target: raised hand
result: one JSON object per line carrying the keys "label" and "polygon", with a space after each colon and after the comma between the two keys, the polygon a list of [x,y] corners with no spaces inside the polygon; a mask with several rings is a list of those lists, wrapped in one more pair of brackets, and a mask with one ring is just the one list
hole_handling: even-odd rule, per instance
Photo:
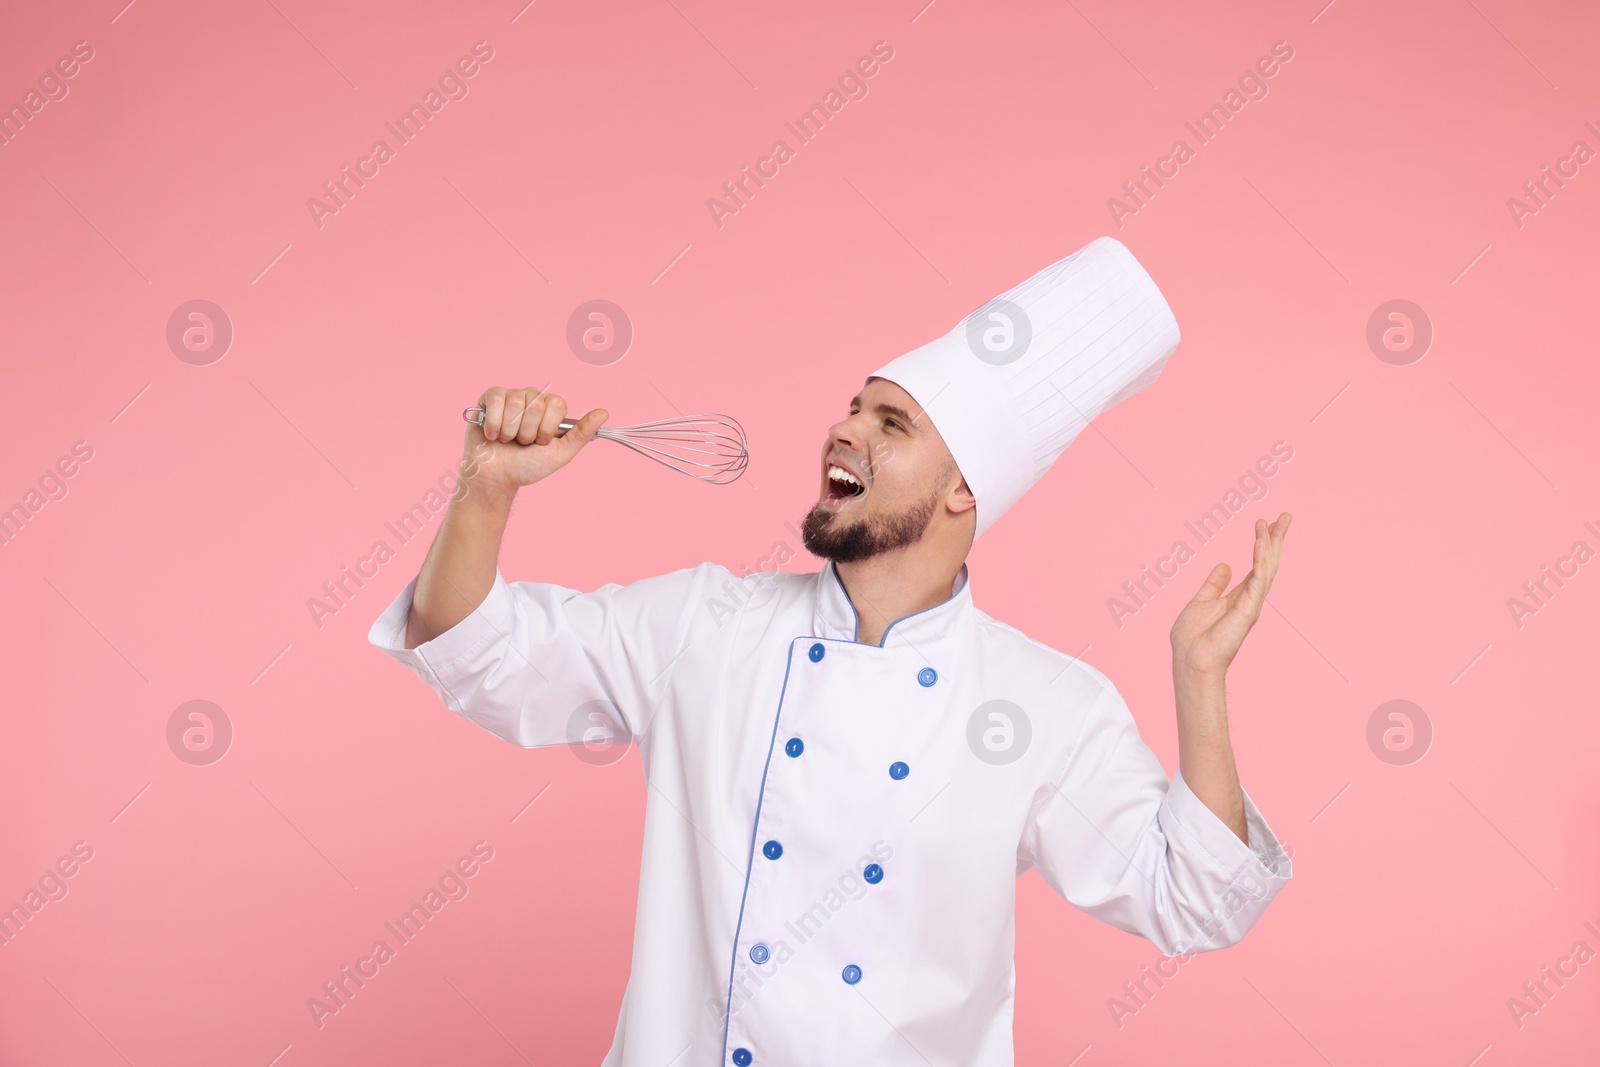
{"label": "raised hand", "polygon": [[1232,571],[1227,563],[1218,563],[1189,604],[1179,613],[1170,634],[1175,666],[1196,674],[1221,676],[1236,655],[1247,633],[1258,619],[1279,564],[1282,547],[1292,516],[1284,511],[1272,525],[1262,518],[1256,521],[1252,569],[1238,585],[1223,595]]}
{"label": "raised hand", "polygon": [[491,387],[484,392],[479,402],[484,411],[483,425],[470,424],[466,431],[467,478],[474,484],[485,484],[511,491],[538,481],[568,463],[594,436],[609,414],[603,409],[590,410],[570,431],[557,437],[558,424],[567,417],[567,403],[561,396],[530,388]]}

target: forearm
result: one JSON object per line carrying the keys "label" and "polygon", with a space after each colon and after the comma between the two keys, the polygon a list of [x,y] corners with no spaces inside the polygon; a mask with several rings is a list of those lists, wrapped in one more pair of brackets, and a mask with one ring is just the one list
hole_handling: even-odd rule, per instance
{"label": "forearm", "polygon": [[1236,769],[1227,724],[1224,677],[1222,673],[1200,672],[1174,663],[1174,683],[1177,711],[1180,769],[1185,781],[1197,797],[1243,841],[1248,842],[1243,796]]}
{"label": "forearm", "polygon": [[494,585],[499,550],[516,490],[463,479],[419,572],[406,627],[406,648],[412,648],[445,632],[467,617],[482,603]]}
{"label": "forearm", "polygon": [[465,450],[459,486],[419,573],[406,623],[406,646],[409,650],[450,630],[476,610],[493,590],[501,541],[517,489],[534,484],[568,463],[581,448],[594,439],[609,413],[593,408],[564,433],[560,428],[568,409],[564,398],[535,389],[508,389],[496,386],[485,391],[480,398],[481,422],[465,431]]}

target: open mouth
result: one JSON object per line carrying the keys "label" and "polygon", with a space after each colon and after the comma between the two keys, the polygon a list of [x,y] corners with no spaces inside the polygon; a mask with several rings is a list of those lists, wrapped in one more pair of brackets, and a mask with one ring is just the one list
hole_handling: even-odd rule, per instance
{"label": "open mouth", "polygon": [[826,487],[822,501],[831,506],[839,506],[851,499],[864,495],[867,487],[855,474],[840,466],[831,463],[826,466]]}

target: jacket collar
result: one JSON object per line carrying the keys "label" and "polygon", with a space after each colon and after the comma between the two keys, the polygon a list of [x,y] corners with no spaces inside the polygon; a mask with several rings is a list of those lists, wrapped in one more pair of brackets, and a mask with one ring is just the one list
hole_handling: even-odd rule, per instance
{"label": "jacket collar", "polygon": [[[915,648],[963,632],[971,621],[974,610],[968,565],[964,562],[954,581],[950,598],[934,606],[896,620],[890,625],[884,636],[883,648]],[[830,559],[815,576],[816,604],[814,615],[814,635],[820,637],[852,642],[857,640],[858,615],[836,571],[834,563]]]}

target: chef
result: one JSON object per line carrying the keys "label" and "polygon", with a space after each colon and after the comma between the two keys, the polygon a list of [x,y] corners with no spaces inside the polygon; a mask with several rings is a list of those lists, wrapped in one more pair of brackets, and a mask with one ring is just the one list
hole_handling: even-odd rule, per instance
{"label": "chef", "polygon": [[[1224,672],[1260,613],[1291,517],[1256,524],[1252,571],[1228,593],[1229,566],[1219,562],[1171,628],[1180,764],[1170,780],[1110,679],[980,611],[965,558],[972,543],[1017,501],[1094,416],[1154,382],[1180,335],[1158,287],[1126,247],[1104,236],[990,301],[943,336],[873,371],[828,431],[819,455],[820,497],[803,522],[804,544],[826,563],[817,573],[740,576],[713,562],[586,592],[542,582],[504,580],[496,559],[515,493],[566,466],[608,416],[596,408],[560,437],[565,400],[536,390],[492,388],[483,394],[484,424],[467,428],[469,466],[420,572],[371,627],[369,641],[416,672],[450,710],[523,748],[594,742],[636,743],[649,787],[632,967],[606,1067],[889,1064],[999,1067],[1013,1064],[1015,880],[1030,867],[1073,906],[1181,958],[1240,941],[1291,876],[1290,859],[1236,776],[1224,704]],[[535,524],[551,553],[582,530],[554,520]]]}

